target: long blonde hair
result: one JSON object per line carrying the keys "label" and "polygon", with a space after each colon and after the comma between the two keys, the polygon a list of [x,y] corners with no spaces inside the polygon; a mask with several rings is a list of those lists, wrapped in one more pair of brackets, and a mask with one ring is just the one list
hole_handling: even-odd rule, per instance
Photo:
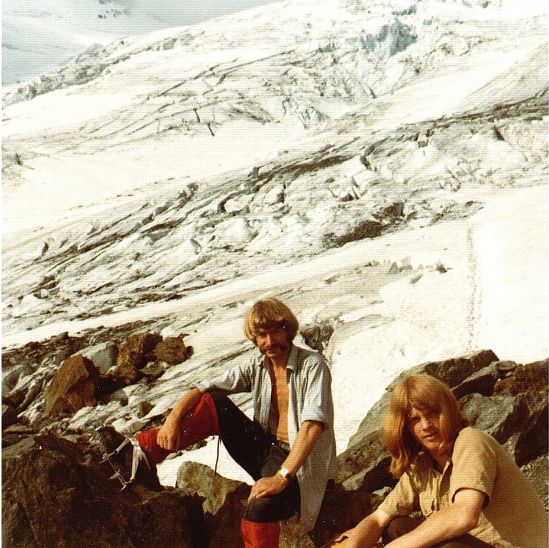
{"label": "long blonde hair", "polygon": [[424,374],[408,376],[395,387],[390,397],[389,408],[383,423],[382,432],[384,442],[391,456],[390,472],[395,478],[399,478],[416,460],[418,455],[422,448],[415,440],[408,426],[408,420],[413,408],[430,411],[438,414],[441,433],[446,445],[451,445],[461,430],[469,424],[468,420],[462,415],[456,398],[448,386],[434,377]]}
{"label": "long blonde hair", "polygon": [[249,311],[246,316],[244,324],[244,330],[246,337],[255,343],[258,329],[266,329],[276,327],[283,328],[286,332],[290,341],[294,339],[297,333],[299,326],[299,322],[289,307],[279,300],[273,297],[269,297],[256,302]]}

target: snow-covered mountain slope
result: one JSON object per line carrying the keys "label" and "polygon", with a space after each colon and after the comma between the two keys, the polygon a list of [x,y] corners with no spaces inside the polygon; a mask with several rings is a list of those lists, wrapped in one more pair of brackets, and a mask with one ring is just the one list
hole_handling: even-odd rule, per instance
{"label": "snow-covered mountain slope", "polygon": [[[151,387],[129,387],[131,403],[124,407],[117,401],[78,413],[71,423],[74,428],[111,420],[120,429],[135,427],[134,405],[145,398],[155,406],[150,415],[161,413],[199,376],[214,375],[251,352],[240,327],[244,311],[259,295],[274,294],[288,301],[305,324],[328,323],[333,330],[326,352],[331,362],[337,406],[336,431],[339,451],[394,374],[422,361],[458,355],[480,347],[491,347],[502,359],[531,360],[547,357],[547,63],[546,20],[536,3],[518,13],[510,6],[470,6],[449,2],[299,1],[281,2],[182,29],[167,29],[89,50],[76,61],[4,94],[4,157],[3,317],[4,345],[17,345],[64,331],[92,330],[93,334],[139,320],[150,329],[187,333],[195,352],[191,360],[171,369]],[[26,411],[28,418],[39,412],[39,402]]]}
{"label": "snow-covered mountain slope", "polygon": [[30,1],[22,2],[9,0],[3,2],[2,11],[2,81],[4,85],[27,80],[48,70],[52,70],[79,54],[85,49],[95,44],[107,44],[123,36],[159,29],[167,25],[142,11],[133,9],[135,2],[124,0],[88,0],[76,2],[42,1]]}
{"label": "snow-covered mountain slope", "polygon": [[271,0],[226,0],[222,2],[209,2],[162,0],[151,2],[143,0],[32,0],[5,0],[2,4],[2,83],[8,85],[23,82],[43,73],[56,68],[82,53],[86,48],[100,46],[128,36],[145,33],[165,28],[187,25],[266,3]]}

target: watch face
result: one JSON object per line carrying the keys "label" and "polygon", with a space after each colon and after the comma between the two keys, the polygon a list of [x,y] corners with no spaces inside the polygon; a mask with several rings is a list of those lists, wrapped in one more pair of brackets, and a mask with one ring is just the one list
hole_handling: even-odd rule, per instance
{"label": "watch face", "polygon": [[291,475],[289,471],[285,468],[282,468],[277,472],[281,475],[286,479],[289,480],[291,479]]}

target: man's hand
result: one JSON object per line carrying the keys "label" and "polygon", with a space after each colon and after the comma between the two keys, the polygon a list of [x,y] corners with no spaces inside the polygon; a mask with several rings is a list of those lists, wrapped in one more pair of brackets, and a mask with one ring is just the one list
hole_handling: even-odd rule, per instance
{"label": "man's hand", "polygon": [[266,496],[275,495],[283,491],[290,481],[288,480],[277,473],[275,475],[268,477],[262,478],[255,482],[252,487],[248,501],[255,498],[261,498]]}
{"label": "man's hand", "polygon": [[196,388],[192,388],[183,395],[167,417],[164,423],[160,429],[157,436],[157,444],[163,449],[170,451],[179,450],[182,444],[181,422],[185,419],[185,415],[193,409],[200,399],[203,394]]}
{"label": "man's hand", "polygon": [[170,419],[170,415],[168,417],[160,429],[157,436],[157,444],[163,449],[172,451],[180,446],[180,429],[178,421],[174,419]]}

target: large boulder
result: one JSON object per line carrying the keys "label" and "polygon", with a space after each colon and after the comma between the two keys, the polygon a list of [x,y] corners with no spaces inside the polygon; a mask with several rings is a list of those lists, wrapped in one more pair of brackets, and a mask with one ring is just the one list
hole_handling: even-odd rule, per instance
{"label": "large boulder", "polygon": [[394,484],[389,472],[390,457],[380,437],[380,432],[377,430],[367,435],[338,456],[338,472],[337,481],[343,483],[348,490],[357,490],[371,492],[375,491],[385,486]]}
{"label": "large boulder", "polygon": [[44,410],[44,416],[55,416],[63,414],[72,414],[83,407],[96,405],[96,388],[99,382],[99,372],[92,362],[83,356],[72,356],[64,361],[54,376],[46,391]]}
{"label": "large boulder", "polygon": [[[193,462],[184,462],[179,469],[176,486],[187,494],[197,494],[204,499],[203,508],[212,531],[209,546],[213,548],[220,546],[241,546],[240,521],[243,516],[251,486],[242,482],[228,479],[218,475],[208,466]],[[367,513],[373,510],[382,500],[363,491],[349,492],[333,482],[329,483],[317,521],[313,530],[309,533],[304,532],[296,518],[283,521],[281,525],[280,548],[305,548],[324,545],[343,528],[352,526]]]}
{"label": "large boulder", "polygon": [[28,438],[3,450],[2,531],[3,545],[23,548],[41,546],[61,546],[66,548],[117,547],[175,547],[196,548],[204,546],[207,532],[203,518],[200,499],[186,496],[171,487],[154,492],[138,484],[121,491],[118,482],[108,479],[112,472],[108,463],[100,463],[100,456],[84,437],[72,441],[49,434]]}
{"label": "large boulder", "polygon": [[[372,512],[378,506],[382,499],[376,495],[372,495],[363,491],[347,491],[343,486],[330,481],[327,487],[319,514],[314,528],[308,535],[316,547],[324,546],[342,531],[351,528],[366,515]],[[293,546],[305,546],[297,543],[289,546]]]}

